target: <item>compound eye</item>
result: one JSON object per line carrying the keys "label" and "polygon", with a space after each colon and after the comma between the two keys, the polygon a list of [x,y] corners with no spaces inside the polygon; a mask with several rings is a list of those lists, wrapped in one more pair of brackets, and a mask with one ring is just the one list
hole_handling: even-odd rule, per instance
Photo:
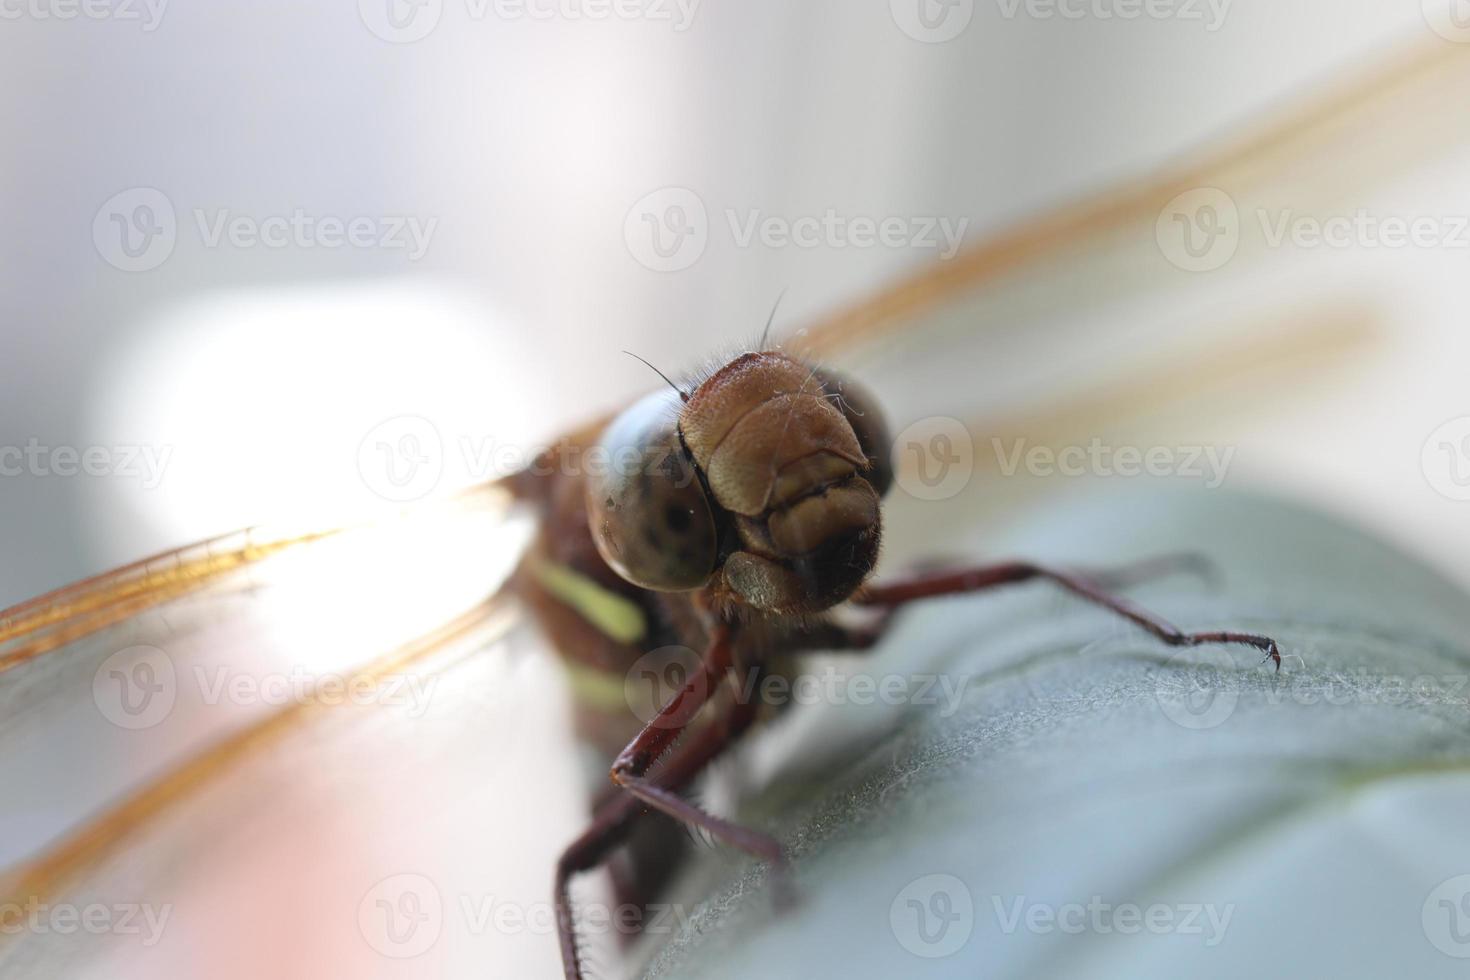
{"label": "compound eye", "polygon": [[824,389],[852,427],[862,450],[869,462],[869,467],[862,474],[881,497],[887,493],[893,482],[893,469],[891,457],[891,439],[886,421],[876,400],[868,390],[845,375],[828,369],[821,369],[816,373]]}
{"label": "compound eye", "polygon": [[679,438],[677,425],[681,402],[676,391],[651,394],[622,413],[605,430],[598,445],[596,472],[588,465],[587,504],[593,539],[602,557],[614,571],[633,584],[646,589],[669,592],[701,589],[712,575],[717,560],[717,534],[713,514],[702,483]]}

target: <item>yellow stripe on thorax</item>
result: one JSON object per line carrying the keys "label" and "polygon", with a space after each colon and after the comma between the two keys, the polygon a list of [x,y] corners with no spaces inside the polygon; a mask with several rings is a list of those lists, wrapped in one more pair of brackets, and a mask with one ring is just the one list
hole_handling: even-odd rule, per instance
{"label": "yellow stripe on thorax", "polygon": [[531,569],[536,581],[552,595],[572,608],[607,637],[621,644],[632,645],[646,637],[648,626],[643,610],[634,602],[605,588],[592,579],[564,565],[543,560],[532,560]]}

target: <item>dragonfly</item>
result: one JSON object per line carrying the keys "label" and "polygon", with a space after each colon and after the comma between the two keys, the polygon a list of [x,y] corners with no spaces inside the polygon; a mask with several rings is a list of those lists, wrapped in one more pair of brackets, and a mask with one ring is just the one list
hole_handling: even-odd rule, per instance
{"label": "dragonfly", "polygon": [[[1239,200],[1323,201],[1397,172],[1453,137],[1407,109],[1470,81],[1470,53],[1458,46],[1415,50],[1222,147],[1208,147],[1172,172],[1142,176],[1023,222],[770,346],[756,345],[709,376],[666,386],[619,420],[599,419],[556,445],[556,453],[614,436],[636,449],[675,448],[667,422],[708,407],[732,373],[753,372],[815,415],[802,432],[823,432],[839,445],[789,486],[755,478],[758,527],[703,527],[704,506],[728,517],[740,480],[715,489],[710,447],[687,446],[696,468],[666,475],[684,515],[647,548],[602,529],[625,519],[595,505],[609,499],[639,515],[671,499],[604,484],[589,515],[586,481],[513,476],[407,508],[392,518],[336,529],[254,528],[158,554],[0,612],[0,735],[15,749],[3,761],[6,786],[40,788],[7,829],[0,882],[0,960],[9,975],[219,973],[220,951],[244,973],[270,967],[270,948],[303,950],[300,967],[353,972],[481,974],[494,954],[485,933],[527,935],[536,969],[582,976],[585,956],[568,880],[601,865],[614,844],[644,858],[613,870],[614,889],[645,899],[674,868],[659,865],[672,827],[683,823],[779,865],[780,844],[705,811],[683,794],[706,763],[754,721],[755,709],[678,740],[751,630],[765,650],[881,643],[882,616],[910,602],[1038,577],[1115,611],[1170,642],[1244,641],[1276,654],[1270,639],[1221,629],[1186,634],[1112,594],[1133,578],[1021,564],[900,573],[913,548],[891,532],[875,578],[879,491],[890,490],[881,522],[902,525],[904,454],[890,455],[879,412],[904,422],[937,386],[920,368],[1006,318],[1057,319],[1058,292],[1034,287],[1068,276],[1093,300],[1190,276],[1159,251],[1156,226],[1181,194],[1224,186]],[[1362,352],[1362,332],[1335,322],[1299,324],[1256,345],[1208,348],[1008,418],[992,404],[969,429],[1063,433],[1173,400],[1209,378],[1249,377],[1262,363],[1294,355],[1313,365]],[[710,600],[705,555],[680,556],[695,530],[720,542],[713,560],[728,570],[735,540],[773,552],[772,507],[840,485],[844,504],[812,516],[800,533],[841,539],[847,559],[836,582],[764,568],[759,555],[736,562],[756,569]],[[678,592],[688,621],[658,638],[700,648],[676,694],[639,715],[626,698],[627,653],[647,647],[654,588],[685,587],[704,574],[696,589]],[[586,791],[575,782],[532,803],[526,787],[556,758],[580,758],[587,744],[603,785],[588,832]],[[466,881],[476,848],[495,855],[508,879],[540,882],[541,904],[504,909],[503,883]],[[517,846],[551,822],[565,848],[556,876],[542,857],[516,868]],[[851,630],[817,623],[813,615],[850,599],[882,611]],[[59,781],[45,746],[81,744],[85,763]],[[1370,129],[1382,149],[1347,168],[1329,166]],[[449,920],[502,923],[445,940]],[[1246,265],[1260,244],[1243,235],[1235,263]],[[169,919],[190,941],[168,943]],[[581,567],[556,549],[581,550]],[[496,832],[475,838],[495,813]]]}

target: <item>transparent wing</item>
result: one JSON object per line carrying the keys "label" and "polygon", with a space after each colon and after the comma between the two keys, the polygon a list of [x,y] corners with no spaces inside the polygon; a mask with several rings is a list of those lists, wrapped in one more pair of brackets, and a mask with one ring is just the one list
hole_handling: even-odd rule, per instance
{"label": "transparent wing", "polygon": [[[137,564],[15,608],[0,618],[0,776],[13,792],[4,830],[0,957],[7,976],[299,976],[548,975],[558,968],[547,896],[556,849],[578,831],[586,806],[566,707],[551,658],[515,655],[538,646],[498,591],[527,531],[494,489],[407,512],[400,520],[325,535],[237,535]],[[1301,385],[1377,343],[1377,308],[1335,294],[1340,272],[1272,285],[1273,248],[1243,222],[1231,260],[1205,278],[1169,253],[1170,202],[1201,187],[1222,190],[1241,214],[1268,207],[1327,208],[1442,157],[1464,138],[1428,110],[1470,90],[1470,47],[1435,44],[1374,73],[1177,171],[1142,178],[997,234],[960,259],[919,275],[803,333],[803,345],[870,381],[901,427],[935,413],[984,422],[977,430],[1040,439],[1121,419],[1173,417],[1202,398],[1235,399],[1288,373]],[[890,561],[930,549],[940,536],[890,532]],[[629,927],[606,909],[585,931],[606,936]],[[919,530],[899,496],[893,524]]]}
{"label": "transparent wing", "polygon": [[[959,420],[973,437],[973,491],[922,509],[912,520],[893,512],[886,540],[943,549],[957,520],[987,532],[1078,488],[1079,480],[1033,470],[1023,453],[1085,449],[1096,439],[1111,447],[1213,447],[1230,454],[1229,479],[1311,499],[1380,527],[1470,583],[1462,542],[1443,533],[1455,515],[1443,506],[1426,506],[1421,475],[1384,461],[1409,459],[1444,419],[1464,412],[1456,401],[1470,299],[1461,286],[1470,132],[1446,122],[1441,98],[1470,95],[1470,46],[1434,40],[1346,71],[1304,98],[1271,106],[1180,159],[993,232],[949,263],[941,262],[811,326],[799,338],[807,349],[863,379],[878,395],[902,450],[945,447],[943,417]],[[934,452],[898,452],[900,474],[934,458]],[[1429,238],[1414,245],[1402,232],[1420,222]],[[1380,232],[1397,225],[1397,240]]]}
{"label": "transparent wing", "polygon": [[[1363,210],[1400,217],[1459,212],[1457,170],[1470,135],[1437,112],[1441,97],[1470,92],[1470,47],[1439,42],[1409,45],[1386,63],[1367,66],[1286,107],[1273,107],[1178,161],[994,231],[950,262],[939,262],[803,330],[798,340],[808,351],[850,370],[879,389],[885,408],[900,422],[945,412],[971,423],[977,431],[1043,430],[1178,409],[1181,402],[1207,395],[1214,406],[1267,390],[1278,403],[1299,390],[1315,396],[1340,368],[1379,351],[1391,309],[1415,307],[1427,250],[1401,249],[1393,262],[1386,249],[1297,248],[1275,235],[1275,218],[1322,219]],[[1191,257],[1182,236],[1188,222],[1203,247],[1217,220],[1218,249]],[[1438,200],[1410,196],[1426,187],[1438,192]]]}
{"label": "transparent wing", "polygon": [[[319,719],[402,718],[418,731],[454,698],[442,674],[464,653],[504,643],[517,619],[501,587],[520,554],[531,524],[502,488],[492,485],[361,527],[297,536],[248,531],[138,563],[18,606],[6,615],[3,669],[0,677],[0,780],[13,789],[0,846],[8,870],[0,878],[0,957],[9,972],[56,975],[58,955],[92,957],[103,948],[77,937],[138,938],[120,919],[139,922],[171,902],[144,904],[148,885],[117,866],[165,874],[180,859],[195,868],[194,844],[213,849],[250,804],[281,817],[292,784],[302,793],[332,787],[353,774],[378,773],[394,740],[364,735],[337,742]],[[65,911],[90,905],[105,925],[68,928]],[[268,789],[250,760],[268,756],[282,785]],[[482,658],[511,679],[518,668],[505,657]],[[175,960],[162,972],[173,976],[199,971]],[[129,975],[126,963],[98,967],[103,975]],[[203,801],[240,792],[223,810]]]}

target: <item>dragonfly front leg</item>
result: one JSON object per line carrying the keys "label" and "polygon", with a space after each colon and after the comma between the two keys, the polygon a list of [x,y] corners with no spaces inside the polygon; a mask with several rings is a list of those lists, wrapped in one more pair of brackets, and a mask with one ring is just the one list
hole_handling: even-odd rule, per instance
{"label": "dragonfly front leg", "polygon": [[[644,802],[633,794],[621,794],[606,802],[597,812],[590,827],[564,851],[557,864],[554,891],[559,939],[566,980],[583,980],[570,895],[570,880],[575,874],[593,869],[605,861],[618,846],[625,841],[635,821],[645,814]],[[709,726],[652,774],[658,787],[673,792],[679,791],[750,728],[757,714],[757,703],[736,701],[723,719]]]}
{"label": "dragonfly front leg", "polygon": [[723,624],[716,629],[702,663],[702,667],[616,758],[611,770],[611,780],[644,803],[692,826],[702,828],[717,839],[779,866],[785,863],[784,853],[779,843],[772,837],[731,823],[709,814],[683,799],[674,791],[647,777],[648,769],[681,735],[732,670],[732,632],[730,626]]}
{"label": "dragonfly front leg", "polygon": [[884,585],[867,587],[853,599],[856,604],[891,610],[911,602],[944,596],[962,594],[1040,578],[1048,580],[1080,597],[1130,620],[1170,646],[1187,647],[1218,643],[1239,643],[1257,648],[1280,669],[1281,659],[1278,645],[1273,638],[1250,633],[1223,631],[1187,633],[1153,613],[1109,592],[1104,584],[1137,580],[1137,569],[1150,566],[1137,566],[1114,573],[1103,572],[1090,574],[1055,569],[1029,562],[1018,561],[955,571],[928,573]]}
{"label": "dragonfly front leg", "polygon": [[[1094,569],[1074,569],[1063,574],[1071,578],[1090,582],[1096,589],[1111,591],[1171,574],[1181,573],[1195,575],[1207,582],[1218,581],[1218,571],[1206,557],[1193,553],[1177,553],[1157,556],[1128,565]],[[871,623],[851,627],[830,623],[818,623],[800,635],[804,643],[812,648],[832,652],[861,652],[869,650],[884,638],[901,603],[880,604],[859,595],[853,602],[878,607],[882,611]],[[954,566],[926,563],[898,583],[936,579],[955,574]]]}

